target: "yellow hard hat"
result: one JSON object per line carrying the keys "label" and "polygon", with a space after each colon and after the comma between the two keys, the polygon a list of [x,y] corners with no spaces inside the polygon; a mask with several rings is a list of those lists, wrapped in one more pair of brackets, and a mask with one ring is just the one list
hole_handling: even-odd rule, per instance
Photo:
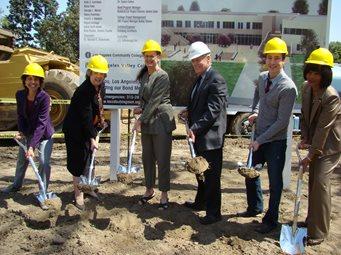
{"label": "yellow hard hat", "polygon": [[281,39],[277,37],[273,37],[275,38],[270,39],[265,45],[264,49],[263,54],[277,53],[288,54],[287,46],[285,42]]}
{"label": "yellow hard hat", "polygon": [[332,54],[328,49],[324,48],[319,48],[313,51],[312,51],[305,63],[310,64],[326,65],[332,67],[334,66],[334,59]]}
{"label": "yellow hard hat", "polygon": [[35,63],[31,63],[27,65],[26,66],[22,75],[29,75],[38,77],[45,78],[45,73],[43,69],[39,64]]}
{"label": "yellow hard hat", "polygon": [[89,60],[88,65],[87,63],[87,68],[94,72],[103,73],[108,73],[109,69],[108,61],[101,55],[93,55]]}
{"label": "yellow hard hat", "polygon": [[156,51],[154,52],[159,52],[161,54],[162,52],[161,47],[158,42],[155,41],[150,39],[151,40],[147,40],[144,45],[142,51],[142,53]]}

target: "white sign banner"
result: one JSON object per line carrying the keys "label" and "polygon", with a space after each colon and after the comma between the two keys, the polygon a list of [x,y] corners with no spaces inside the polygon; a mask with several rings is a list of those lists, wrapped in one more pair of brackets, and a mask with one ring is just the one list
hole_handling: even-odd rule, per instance
{"label": "white sign banner", "polygon": [[110,68],[108,75],[105,81],[105,95],[104,102],[105,108],[115,109],[116,108],[128,108],[137,105],[139,100],[138,95],[139,85],[136,79],[137,74],[143,65],[143,59],[141,54],[141,50],[144,42],[148,39],[152,39],[160,42],[161,36],[161,1],[155,0],[80,0],[80,57],[81,77],[85,77],[86,65],[90,57],[96,54],[101,54],[108,60]]}

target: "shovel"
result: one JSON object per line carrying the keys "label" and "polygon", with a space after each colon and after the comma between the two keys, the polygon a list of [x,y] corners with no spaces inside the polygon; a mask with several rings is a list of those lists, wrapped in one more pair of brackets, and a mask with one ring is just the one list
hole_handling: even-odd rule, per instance
{"label": "shovel", "polygon": [[[241,162],[239,162],[237,163],[238,167],[238,170],[239,174],[240,174],[246,178],[255,178],[261,175],[260,174],[258,170],[259,170],[263,167],[262,166],[261,164],[258,164],[254,167],[252,167],[252,165],[253,149],[251,148],[250,147],[247,162],[247,164],[246,165]],[[255,125],[252,126],[251,138],[251,142],[253,142],[254,141]]]}
{"label": "shovel", "polygon": [[132,135],[131,145],[129,149],[128,159],[127,166],[128,167],[122,166],[124,165],[119,165],[118,170],[118,172],[128,174],[132,173],[136,173],[141,169],[137,166],[132,166],[132,160],[133,154],[135,150],[136,136],[136,130],[133,130]]}
{"label": "shovel", "polygon": [[[44,204],[46,200],[50,199],[54,199],[58,197],[57,196],[55,193],[51,192],[46,192],[46,189],[44,184],[42,180],[37,167],[32,157],[30,156],[29,155],[28,159],[33,169],[35,174],[38,181],[39,187],[39,193],[37,194],[36,195],[37,200],[41,203],[39,204]],[[27,153],[27,147],[21,142],[18,139],[14,138],[14,139],[21,148]]]}
{"label": "shovel", "polygon": [[[95,156],[97,149],[95,148],[92,153],[91,160],[89,168],[88,176],[87,177],[83,175],[80,176],[80,181],[78,185],[78,187],[81,191],[89,193],[87,192],[90,192],[95,191],[98,187],[99,186],[101,177],[100,176],[92,177],[92,174],[94,167]],[[107,124],[105,123],[103,128],[98,132],[98,134],[96,138],[96,141],[98,144],[100,135],[102,133],[107,126]]]}
{"label": "shovel", "polygon": [[[301,198],[302,183],[303,175],[303,168],[300,164],[299,169],[297,183],[296,194],[295,198],[294,215],[292,227],[286,224],[282,225],[280,237],[280,246],[285,253],[290,254],[304,254],[305,240],[307,236],[307,228],[298,228],[297,225],[298,216]],[[296,147],[296,152],[300,163],[301,162],[301,158],[298,147]]]}
{"label": "shovel", "polygon": [[[191,155],[191,159],[186,162],[185,165],[186,169],[190,172],[199,175],[199,177],[198,178],[202,180],[204,179],[204,173],[209,167],[209,165],[207,161],[204,157],[196,155],[194,148],[193,140],[190,138],[187,139],[189,146]],[[183,118],[179,118],[185,123],[186,129],[187,130],[189,130],[189,128],[187,120]]]}

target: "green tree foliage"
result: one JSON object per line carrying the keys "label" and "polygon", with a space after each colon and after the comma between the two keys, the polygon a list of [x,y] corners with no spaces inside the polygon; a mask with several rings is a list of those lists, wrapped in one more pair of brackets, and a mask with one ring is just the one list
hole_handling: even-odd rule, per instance
{"label": "green tree foliage", "polygon": [[177,11],[185,11],[184,7],[185,6],[181,5],[177,8]]}
{"label": "green tree foliage", "polygon": [[190,11],[200,11],[200,7],[197,1],[193,1],[191,4],[190,9]]}
{"label": "green tree foliage", "polygon": [[30,45],[32,46],[35,38],[34,37],[33,32],[38,30],[43,20],[52,17],[56,15],[58,4],[56,0],[9,0],[9,14],[6,18],[7,22],[3,22],[3,27],[12,31],[17,34],[18,37],[16,41],[17,46],[25,46]]}
{"label": "green tree foliage", "polygon": [[320,46],[319,45],[319,44],[316,33],[312,30],[310,29],[305,31],[301,40],[301,44],[302,50],[305,54],[305,59],[307,59],[311,52]]}
{"label": "green tree foliage", "polygon": [[320,4],[319,3],[319,7],[318,14],[321,15],[327,15],[328,11],[328,0],[322,0]]}
{"label": "green tree foliage", "polygon": [[69,57],[72,62],[77,62],[79,58],[79,1],[69,0],[68,2],[68,6],[65,12],[61,13],[62,14],[52,16],[44,20],[37,31],[36,37],[39,42],[40,46],[44,49],[48,51],[53,51],[58,54]]}
{"label": "green tree foliage", "polygon": [[306,0],[296,0],[293,5],[292,10],[293,13],[308,14],[309,10],[309,5]]}
{"label": "green tree foliage", "polygon": [[168,73],[170,81],[171,87],[170,91],[172,103],[173,105],[182,106],[188,105],[188,95],[190,94],[191,88],[196,79],[196,75],[190,61],[167,61],[163,60],[161,64],[163,69]]}
{"label": "green tree foliage", "polygon": [[12,31],[17,35],[16,44],[20,46],[24,46],[32,44],[33,38],[32,34],[33,28],[32,0],[9,0],[9,15],[7,16],[8,24],[3,27]]}
{"label": "green tree foliage", "polygon": [[330,42],[329,46],[329,50],[330,50],[334,57],[334,62],[337,63],[341,63],[341,42],[337,41],[335,42]]}

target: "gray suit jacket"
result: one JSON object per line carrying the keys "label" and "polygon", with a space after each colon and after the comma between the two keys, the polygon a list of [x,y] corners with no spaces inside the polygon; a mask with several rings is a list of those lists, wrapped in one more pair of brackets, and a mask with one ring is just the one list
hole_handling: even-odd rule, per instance
{"label": "gray suit jacket", "polygon": [[170,101],[170,84],[168,74],[164,70],[160,69],[159,71],[155,72],[150,76],[146,72],[141,79],[140,93],[140,97],[141,107],[143,111],[140,117],[141,123],[141,133],[151,134],[168,133],[172,131],[176,128],[173,110]]}
{"label": "gray suit jacket", "polygon": [[[224,135],[226,131],[226,117],[227,99],[228,95],[226,82],[221,75],[211,68],[206,73],[205,77],[195,97],[189,100],[189,104],[187,108],[189,114],[188,116],[190,129],[193,131],[196,137],[195,146],[198,151],[202,151],[218,149],[223,146],[224,139]],[[194,88],[194,85],[190,94],[191,95]]]}
{"label": "gray suit jacket", "polygon": [[302,107],[301,130],[302,139],[311,145],[310,152],[317,156],[324,155],[330,155],[341,152],[341,112],[340,99],[337,91],[333,87],[329,86],[314,98],[311,87],[306,82],[302,89]]}

